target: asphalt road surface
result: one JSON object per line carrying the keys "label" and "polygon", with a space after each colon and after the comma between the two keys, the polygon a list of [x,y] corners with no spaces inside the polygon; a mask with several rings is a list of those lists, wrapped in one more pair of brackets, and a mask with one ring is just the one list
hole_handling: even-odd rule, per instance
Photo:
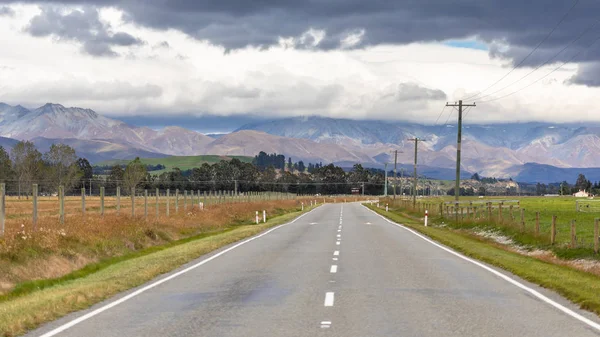
{"label": "asphalt road surface", "polygon": [[[358,203],[323,205],[294,222],[275,229],[254,240],[238,246],[197,267],[111,307],[105,307],[133,292],[125,293],[85,311],[71,315],[31,332],[30,336],[108,336],[112,337],[147,336],[195,336],[212,337],[235,336],[251,337],[278,336],[507,336],[513,337],[530,336],[600,336],[594,325],[599,321],[593,315],[579,310],[557,295],[502,272],[526,287],[520,287],[477,265],[451,253],[403,228],[392,224]],[[548,297],[548,301],[542,300],[529,290],[537,291]],[[566,307],[567,313],[552,304]],[[212,255],[208,255],[190,264],[197,263]]]}

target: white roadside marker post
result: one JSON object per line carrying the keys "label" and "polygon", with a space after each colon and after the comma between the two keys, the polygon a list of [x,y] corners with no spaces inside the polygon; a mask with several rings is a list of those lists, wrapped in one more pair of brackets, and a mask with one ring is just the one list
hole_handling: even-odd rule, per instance
{"label": "white roadside marker post", "polygon": [[428,210],[425,210],[424,226],[428,226]]}
{"label": "white roadside marker post", "polygon": [[266,210],[263,210],[263,223],[266,223]]}
{"label": "white roadside marker post", "polygon": [[258,213],[260,212],[256,211],[256,223],[258,226],[259,222],[259,214]]}
{"label": "white roadside marker post", "polygon": [[386,212],[388,212],[388,204],[386,204]]}

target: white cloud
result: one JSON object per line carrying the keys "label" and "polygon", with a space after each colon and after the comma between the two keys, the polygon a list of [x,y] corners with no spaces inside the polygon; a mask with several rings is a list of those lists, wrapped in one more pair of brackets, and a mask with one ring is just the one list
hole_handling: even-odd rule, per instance
{"label": "white cloud", "polygon": [[[100,9],[100,19],[109,23],[115,31],[125,31],[148,43],[133,47],[115,46],[114,50],[123,57],[99,58],[80,53],[81,46],[75,41],[58,43],[50,37],[32,37],[22,30],[39,11],[36,6],[13,5],[14,15],[0,19],[0,34],[3,38],[3,51],[0,55],[0,97],[9,103],[35,105],[50,101],[67,105],[91,108],[107,115],[146,114],[162,115],[194,112],[227,115],[252,113],[276,116],[309,115],[314,114],[333,117],[398,119],[431,122],[435,121],[444,102],[438,94],[425,95],[431,99],[401,99],[398,88],[410,88],[410,97],[420,97],[412,91],[415,87],[424,88],[430,93],[443,91],[450,100],[456,100],[486,87],[508,71],[503,60],[491,58],[486,51],[452,47],[435,43],[369,47],[361,49],[330,51],[292,48],[299,43],[317,45],[328,35],[326,31],[312,29],[297,38],[281,38],[280,46],[267,49],[248,48],[228,51],[174,30],[160,31],[144,28],[121,20],[121,12],[116,9]],[[546,120],[560,121],[585,120],[600,121],[594,106],[600,89],[564,84],[578,71],[576,66],[570,65],[519,93],[496,102],[481,103],[468,114],[470,122]],[[553,65],[541,69],[518,84],[497,94],[502,95],[525,86],[557,66]],[[368,32],[358,31],[348,34],[342,43],[348,46],[358,44]],[[527,73],[531,69],[519,69],[493,89],[500,88]]]}

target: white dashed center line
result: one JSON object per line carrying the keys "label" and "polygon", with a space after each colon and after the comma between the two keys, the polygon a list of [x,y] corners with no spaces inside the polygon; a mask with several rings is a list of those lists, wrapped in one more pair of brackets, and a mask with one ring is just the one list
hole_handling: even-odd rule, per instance
{"label": "white dashed center line", "polygon": [[333,255],[335,256],[339,256],[339,251],[334,251]]}
{"label": "white dashed center line", "polygon": [[332,265],[330,269],[330,273],[336,273],[337,271],[338,266],[336,265]]}
{"label": "white dashed center line", "polygon": [[325,307],[330,307],[334,305],[334,292],[327,292],[325,297],[324,304]]}

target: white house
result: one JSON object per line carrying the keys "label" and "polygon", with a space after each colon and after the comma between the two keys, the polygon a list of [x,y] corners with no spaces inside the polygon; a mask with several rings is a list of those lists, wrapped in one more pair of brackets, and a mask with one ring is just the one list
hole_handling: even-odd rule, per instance
{"label": "white house", "polygon": [[572,195],[575,197],[587,197],[585,198],[589,197],[589,193],[584,190],[580,190],[580,191]]}

